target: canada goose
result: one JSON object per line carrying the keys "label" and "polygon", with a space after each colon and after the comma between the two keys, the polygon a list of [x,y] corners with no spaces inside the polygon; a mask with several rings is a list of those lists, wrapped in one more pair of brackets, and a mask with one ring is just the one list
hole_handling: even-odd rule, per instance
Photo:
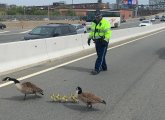
{"label": "canada goose", "polygon": [[99,103],[106,104],[106,102],[104,100],[93,94],[88,92],[83,92],[81,88],[82,87],[78,87],[76,88],[76,92],[78,95],[78,99],[87,104],[87,107],[92,108],[92,104]]}
{"label": "canada goose", "polygon": [[35,85],[29,82],[20,83],[20,81],[16,80],[18,79],[7,77],[6,77],[1,81],[13,81],[15,84],[18,90],[24,94],[25,94],[24,99],[25,100],[26,99],[26,95],[29,94],[35,94],[36,95],[38,93],[42,95],[44,95],[43,92],[43,90]]}

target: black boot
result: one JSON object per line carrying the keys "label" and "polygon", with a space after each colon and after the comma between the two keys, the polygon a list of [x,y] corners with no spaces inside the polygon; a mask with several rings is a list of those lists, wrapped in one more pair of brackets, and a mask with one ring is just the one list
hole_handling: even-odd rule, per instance
{"label": "black boot", "polygon": [[92,75],[96,75],[100,73],[100,72],[96,70],[92,70],[91,73]]}

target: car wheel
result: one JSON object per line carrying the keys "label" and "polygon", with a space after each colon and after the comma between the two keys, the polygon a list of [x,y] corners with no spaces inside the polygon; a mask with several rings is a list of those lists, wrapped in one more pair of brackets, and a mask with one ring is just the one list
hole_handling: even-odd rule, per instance
{"label": "car wheel", "polygon": [[118,23],[115,23],[114,26],[116,28],[118,28]]}
{"label": "car wheel", "polygon": [[1,27],[2,31],[4,28],[2,25]]}

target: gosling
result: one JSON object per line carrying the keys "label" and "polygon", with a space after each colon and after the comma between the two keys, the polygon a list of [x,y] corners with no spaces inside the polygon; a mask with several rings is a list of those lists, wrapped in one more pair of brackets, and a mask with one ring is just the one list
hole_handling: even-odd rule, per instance
{"label": "gosling", "polygon": [[78,103],[79,101],[78,100],[78,96],[76,95],[71,94],[70,96],[70,100],[74,103]]}
{"label": "gosling", "polygon": [[21,82],[17,80],[17,79],[9,77],[5,77],[2,81],[13,81],[15,84],[17,88],[20,92],[24,94],[24,101],[26,99],[26,95],[29,94],[33,94],[37,95],[37,93],[42,94],[40,95],[44,95],[43,92],[43,90],[35,85],[29,82],[19,83]]}
{"label": "gosling", "polygon": [[87,92],[83,92],[81,88],[82,87],[78,87],[76,88],[76,92],[78,95],[78,99],[85,103],[86,103],[86,104],[88,108],[92,108],[92,104],[99,103],[106,104],[106,102],[104,100],[97,96],[92,93]]}

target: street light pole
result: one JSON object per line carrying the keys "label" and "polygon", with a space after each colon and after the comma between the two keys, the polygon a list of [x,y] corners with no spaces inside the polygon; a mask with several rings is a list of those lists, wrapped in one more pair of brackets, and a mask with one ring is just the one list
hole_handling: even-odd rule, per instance
{"label": "street light pole", "polygon": [[72,16],[76,15],[74,13],[74,9],[73,0],[72,0],[71,7],[71,19],[73,20],[74,17]]}
{"label": "street light pole", "polygon": [[138,3],[136,3],[135,8],[135,16],[137,19],[138,13]]}
{"label": "street light pole", "polygon": [[135,16],[137,19],[138,13],[138,5],[136,5],[135,12]]}
{"label": "street light pole", "polygon": [[72,10],[73,8],[73,0],[72,1]]}
{"label": "street light pole", "polygon": [[72,1],[72,17],[74,13],[73,8],[74,10],[73,4],[73,0]]}
{"label": "street light pole", "polygon": [[100,10],[101,10],[101,6],[102,0],[98,0],[97,3],[97,8],[95,9]]}
{"label": "street light pole", "polygon": [[25,14],[26,16],[25,10],[25,6],[23,7],[24,11],[24,20],[25,18]]}
{"label": "street light pole", "polygon": [[50,17],[50,15],[49,4],[48,6],[48,21]]}
{"label": "street light pole", "polygon": [[25,7],[23,8],[24,12],[24,18],[25,16]]}

